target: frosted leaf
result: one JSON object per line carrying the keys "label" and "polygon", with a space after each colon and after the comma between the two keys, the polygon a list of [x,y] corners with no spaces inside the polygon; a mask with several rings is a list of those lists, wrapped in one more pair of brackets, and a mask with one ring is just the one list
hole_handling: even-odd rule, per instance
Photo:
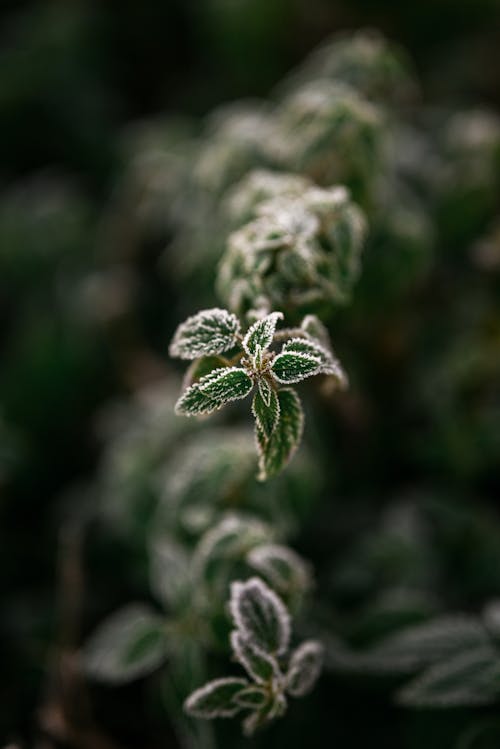
{"label": "frosted leaf", "polygon": [[256,686],[250,686],[242,690],[235,696],[235,700],[241,707],[245,708],[258,709],[263,707],[266,703],[268,699],[268,696],[265,690]]}
{"label": "frosted leaf", "polygon": [[279,668],[276,659],[271,655],[256,647],[250,638],[244,636],[240,630],[233,630],[231,633],[231,645],[234,656],[252,678],[259,683],[264,683],[268,682],[279,675]]}
{"label": "frosted leaf", "polygon": [[290,384],[299,382],[308,377],[319,373],[321,369],[321,362],[318,356],[305,353],[284,351],[276,356],[271,366],[271,371],[276,380],[282,384]]}
{"label": "frosted leaf", "polygon": [[243,678],[226,677],[211,681],[195,691],[187,698],[184,704],[185,711],[193,717],[209,719],[219,717],[229,718],[234,716],[242,708],[235,699],[237,694],[250,685],[249,682]]}
{"label": "frosted leaf", "polygon": [[253,645],[267,653],[279,655],[285,653],[288,647],[290,638],[290,616],[285,606],[281,600],[261,579],[255,577],[243,582],[233,582],[231,586],[230,611],[235,625],[244,637],[249,639]]}
{"label": "frosted leaf", "polygon": [[274,392],[272,387],[267,378],[261,377],[258,381],[258,390],[263,401],[266,406],[269,406],[270,404],[273,392]]}
{"label": "frosted leaf", "polygon": [[300,401],[295,391],[289,387],[278,391],[278,399],[280,407],[280,418],[270,437],[266,438],[264,432],[256,424],[256,435],[259,454],[259,480],[265,480],[279,473],[289,461],[298,447],[302,436],[304,421],[304,417]]}
{"label": "frosted leaf", "polygon": [[495,702],[500,694],[500,656],[488,647],[460,653],[431,667],[399,692],[398,701],[402,704],[415,707],[450,707],[487,705]]}
{"label": "frosted leaf", "polygon": [[340,364],[329,349],[325,347],[318,341],[307,338],[293,338],[285,343],[282,350],[283,352],[287,351],[308,354],[319,359],[321,363],[319,371],[321,373],[334,376],[341,387],[347,386],[347,378]]}
{"label": "frosted leaf", "polygon": [[274,693],[272,701],[267,702],[260,710],[256,710],[245,719],[242,726],[244,735],[248,737],[252,736],[258,729],[275,719],[282,716],[286,711],[287,703],[285,695],[281,692]]}
{"label": "frosted leaf", "polygon": [[321,671],[323,659],[323,647],[319,642],[310,640],[303,643],[293,652],[290,660],[288,672],[286,676],[286,688],[289,694],[296,697],[304,696],[311,691]]}
{"label": "frosted leaf", "polygon": [[272,536],[271,528],[265,524],[255,519],[235,516],[229,516],[224,518],[216,525],[206,532],[201,539],[195,551],[193,565],[197,573],[205,576],[210,576],[213,564],[222,559],[244,557],[255,545],[267,542]]}
{"label": "frosted leaf", "polygon": [[257,346],[261,346],[262,350],[266,350],[272,343],[276,327],[278,320],[283,319],[283,312],[272,312],[272,313],[254,323],[249,329],[243,340],[243,346],[246,352],[251,356],[255,354]]}
{"label": "frosted leaf", "polygon": [[298,554],[288,547],[276,544],[264,544],[256,547],[247,554],[247,563],[267,579],[274,588],[284,592],[303,591],[311,585],[311,574],[309,566]]}
{"label": "frosted leaf", "polygon": [[91,677],[110,683],[125,683],[150,673],[162,663],[166,655],[166,642],[164,632],[164,620],[148,607],[140,604],[132,604],[112,615],[101,624],[86,644],[81,655],[83,668]]}
{"label": "frosted leaf", "polygon": [[278,397],[276,392],[270,388],[269,397],[269,402],[268,406],[264,401],[259,390],[255,393],[252,405],[252,412],[256,420],[257,426],[263,433],[267,440],[270,436],[278,423],[280,415],[280,410]]}
{"label": "frosted leaf", "polygon": [[189,416],[203,414],[209,414],[218,409],[228,402],[246,397],[253,387],[253,382],[244,368],[230,367],[223,367],[216,369],[204,376],[196,383],[187,389],[178,400],[175,408],[176,413]]}
{"label": "frosted leaf", "polygon": [[328,330],[326,327],[317,316],[313,314],[309,314],[304,317],[301,323],[301,329],[309,336],[317,340],[328,350],[330,350],[330,338]]}
{"label": "frosted leaf", "polygon": [[169,356],[185,359],[194,359],[204,356],[219,354],[230,349],[235,345],[240,329],[240,324],[237,317],[226,310],[218,308],[204,310],[190,317],[178,327],[169,348]]}

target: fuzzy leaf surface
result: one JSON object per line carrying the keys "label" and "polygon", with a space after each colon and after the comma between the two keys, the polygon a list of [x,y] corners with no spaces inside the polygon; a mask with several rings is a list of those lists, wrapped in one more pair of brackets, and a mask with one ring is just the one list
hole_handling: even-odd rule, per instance
{"label": "fuzzy leaf surface", "polygon": [[279,672],[278,664],[275,658],[254,645],[252,641],[239,630],[233,630],[231,633],[231,645],[234,656],[254,680],[259,683],[265,683],[276,676]]}
{"label": "fuzzy leaf surface", "polygon": [[253,386],[253,381],[243,368],[233,367],[222,367],[214,370],[202,378],[183,393],[176,404],[176,413],[189,416],[194,415],[208,414],[220,408],[228,402],[246,397],[250,392]]}
{"label": "fuzzy leaf surface", "polygon": [[305,338],[293,338],[285,343],[282,350],[284,351],[308,354],[320,360],[320,368],[318,372],[334,376],[343,387],[347,384],[347,378],[340,364],[329,349],[325,347],[318,341]]}
{"label": "fuzzy leaf surface", "polygon": [[295,391],[288,387],[277,392],[280,409],[280,418],[271,435],[267,438],[262,429],[256,423],[256,434],[259,453],[259,480],[265,480],[279,473],[288,462],[296,450],[302,437],[304,418],[301,403]]}
{"label": "fuzzy leaf surface", "polygon": [[257,352],[257,346],[261,347],[262,351],[266,350],[272,343],[278,320],[283,319],[283,314],[280,312],[272,312],[272,313],[254,323],[249,329],[243,340],[243,346],[248,355],[254,356]]}
{"label": "fuzzy leaf surface", "polygon": [[271,366],[271,370],[276,380],[282,384],[290,384],[299,382],[308,377],[319,373],[321,369],[321,361],[318,356],[300,352],[290,351],[284,351],[276,356]]}
{"label": "fuzzy leaf surface", "polygon": [[270,437],[275,428],[278,423],[280,415],[280,407],[277,393],[273,390],[270,391],[269,398],[269,404],[266,404],[259,389],[255,393],[252,405],[252,412],[255,417],[258,428],[262,431],[266,439]]}
{"label": "fuzzy leaf surface", "polygon": [[260,649],[265,653],[276,655],[283,654],[288,648],[290,637],[290,617],[287,609],[279,597],[260,579],[255,577],[243,582],[234,582],[231,586],[230,610],[234,623],[244,638],[248,639],[256,649]]}
{"label": "fuzzy leaf surface", "polygon": [[311,691],[321,671],[323,659],[323,648],[319,642],[311,640],[301,644],[292,654],[286,679],[286,690],[293,696],[298,697],[303,696]]}
{"label": "fuzzy leaf surface", "polygon": [[208,719],[218,717],[233,717],[241,708],[235,699],[238,693],[250,685],[246,679],[240,678],[227,677],[214,680],[209,682],[191,694],[184,703],[184,708],[187,713],[195,717]]}
{"label": "fuzzy leaf surface", "polygon": [[267,579],[275,589],[285,592],[302,591],[309,587],[311,580],[311,575],[309,567],[299,555],[288,547],[276,544],[262,544],[251,550],[247,556],[247,561],[256,571]]}
{"label": "fuzzy leaf surface", "polygon": [[204,310],[190,317],[178,327],[169,348],[170,356],[183,359],[195,359],[200,357],[219,354],[230,349],[235,345],[237,336],[240,330],[240,323],[236,316],[226,310],[218,308]]}

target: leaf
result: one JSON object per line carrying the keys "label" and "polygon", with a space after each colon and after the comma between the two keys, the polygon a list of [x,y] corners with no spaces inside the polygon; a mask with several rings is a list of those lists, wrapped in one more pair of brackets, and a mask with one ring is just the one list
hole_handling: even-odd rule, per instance
{"label": "leaf", "polygon": [[253,386],[253,381],[243,368],[231,367],[223,367],[214,370],[201,378],[198,382],[188,388],[178,400],[175,409],[177,414],[190,416],[195,415],[208,414],[220,408],[228,402],[246,397],[250,392]]}
{"label": "leaf", "polygon": [[221,560],[240,558],[244,558],[248,551],[256,545],[268,541],[272,535],[270,527],[258,520],[232,515],[224,518],[204,534],[197,546],[194,554],[193,567],[196,573],[208,580],[213,579],[215,569],[219,566]]}
{"label": "leaf", "polygon": [[179,543],[168,537],[154,538],[150,548],[150,581],[151,589],[161,603],[171,607],[176,607],[187,597],[191,587],[191,570],[186,549]]}
{"label": "leaf", "polygon": [[240,630],[233,630],[231,633],[231,645],[234,656],[245,669],[249,675],[258,683],[265,683],[279,675],[279,667],[275,658],[267,653],[256,647],[249,638],[244,635]]}
{"label": "leaf", "polygon": [[260,377],[258,380],[258,388],[260,395],[266,406],[269,406],[270,404],[274,389],[271,385],[268,379],[264,377]]}
{"label": "leaf", "polygon": [[319,642],[311,640],[303,643],[293,652],[290,661],[288,672],[286,676],[286,688],[290,695],[297,697],[303,696],[311,691],[321,671],[323,660],[323,647]]}
{"label": "leaf", "polygon": [[280,408],[277,392],[271,389],[269,404],[266,404],[261,395],[260,390],[256,390],[252,405],[252,411],[259,429],[261,429],[267,440],[271,435],[279,421],[280,413]]}
{"label": "leaf", "polygon": [[204,310],[190,317],[178,327],[169,348],[169,356],[184,359],[196,359],[200,357],[219,354],[232,348],[235,344],[240,331],[240,323],[236,316],[226,310],[218,308]]}
{"label": "leaf", "polygon": [[331,346],[329,333],[326,327],[315,314],[311,314],[304,316],[300,328],[312,338],[317,340],[325,349],[330,350]]}
{"label": "leaf", "polygon": [[215,369],[223,367],[228,365],[227,361],[222,356],[206,356],[193,361],[188,368],[183,380],[183,390],[197,382],[202,377],[210,373]]}
{"label": "leaf", "polygon": [[495,702],[500,694],[500,657],[490,648],[482,648],[457,654],[432,666],[398,693],[398,703],[414,707],[452,707],[485,705]]}
{"label": "leaf", "polygon": [[257,346],[260,346],[263,351],[267,349],[272,343],[276,327],[278,320],[283,319],[283,312],[272,312],[272,313],[254,323],[249,329],[243,340],[243,347],[249,356],[254,356],[257,352]]}
{"label": "leaf", "polygon": [[127,682],[145,675],[156,669],[163,661],[166,655],[166,641],[164,631],[164,620],[149,608],[140,604],[133,604],[115,613],[102,623],[87,642],[81,654],[83,668],[91,677],[104,681],[117,684]]}
{"label": "leaf", "polygon": [[214,680],[209,682],[191,694],[186,700],[184,704],[184,708],[186,712],[194,717],[210,719],[217,717],[232,717],[242,708],[235,699],[237,694],[250,685],[249,682],[242,678],[227,677]]}
{"label": "leaf", "polygon": [[387,637],[369,652],[360,656],[360,662],[365,669],[381,672],[389,672],[410,673],[456,654],[479,649],[488,645],[488,638],[484,629],[477,619],[467,616],[446,616],[427,622],[412,626]]}
{"label": "leaf", "polygon": [[267,702],[263,707],[251,713],[243,722],[243,732],[246,737],[250,737],[260,728],[278,717],[282,716],[286,711],[287,703],[285,695],[279,691],[273,695],[273,699]]}
{"label": "leaf", "polygon": [[319,341],[305,338],[293,338],[285,343],[282,350],[283,352],[287,351],[308,354],[320,360],[320,366],[319,373],[335,376],[341,387],[346,387],[348,380],[340,364],[329,349],[325,348]]}
{"label": "leaf", "polygon": [[270,437],[266,438],[263,430],[256,424],[256,434],[259,453],[259,479],[264,481],[280,472],[292,457],[300,442],[303,430],[304,418],[300,401],[295,391],[289,387],[277,392],[280,410],[280,418]]}
{"label": "leaf", "polygon": [[319,373],[321,369],[321,362],[318,356],[314,356],[308,353],[290,352],[286,351],[277,355],[273,361],[271,367],[271,371],[276,380],[282,384],[289,384],[296,383],[308,377]]}
{"label": "leaf", "polygon": [[247,556],[247,562],[270,582],[272,586],[282,592],[303,591],[311,585],[311,575],[309,567],[301,557],[291,549],[285,546],[274,544],[263,544],[252,549]]}
{"label": "leaf", "polygon": [[281,600],[261,579],[255,577],[243,582],[233,582],[231,586],[230,611],[234,622],[243,637],[249,639],[253,646],[267,653],[275,655],[283,654],[288,648],[290,637],[290,616],[285,606]]}
{"label": "leaf", "polygon": [[268,696],[265,690],[256,686],[250,686],[242,690],[235,696],[235,700],[242,708],[260,709],[265,705],[268,699]]}

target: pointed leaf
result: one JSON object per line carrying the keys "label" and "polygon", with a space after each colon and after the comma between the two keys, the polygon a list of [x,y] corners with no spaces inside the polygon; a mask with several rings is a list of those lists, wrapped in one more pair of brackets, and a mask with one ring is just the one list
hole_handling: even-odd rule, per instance
{"label": "pointed leaf", "polygon": [[289,388],[278,391],[278,398],[280,409],[280,418],[270,437],[267,439],[262,429],[256,424],[256,434],[259,453],[259,479],[264,480],[270,478],[281,471],[293,455],[299,444],[302,436],[304,419],[303,413],[299,398],[294,390]]}
{"label": "pointed leaf", "polygon": [[240,678],[227,677],[214,680],[209,682],[191,694],[184,703],[184,708],[187,713],[195,717],[208,719],[218,717],[232,717],[242,708],[236,701],[236,695],[250,685],[246,679]]}
{"label": "pointed leaf", "polygon": [[268,682],[279,675],[279,667],[275,658],[254,645],[250,638],[245,636],[240,630],[233,630],[231,633],[231,645],[234,656],[245,669],[249,675],[258,683],[264,683]]}
{"label": "pointed leaf", "polygon": [[305,642],[294,651],[291,657],[288,672],[286,678],[286,688],[290,695],[297,697],[303,696],[311,691],[321,671],[323,659],[323,647],[319,642],[311,640]]}
{"label": "pointed leaf", "polygon": [[102,623],[86,644],[82,652],[82,662],[84,670],[94,678],[111,683],[124,683],[148,674],[157,668],[166,657],[166,641],[164,631],[164,620],[152,610],[140,604],[132,604],[112,615]]}
{"label": "pointed leaf", "polygon": [[272,343],[276,327],[278,320],[283,319],[283,313],[279,312],[274,312],[270,314],[254,323],[249,329],[243,340],[243,346],[248,355],[254,356],[257,351],[257,346],[261,347],[264,352]]}
{"label": "pointed leaf", "polygon": [[259,390],[257,390],[254,396],[252,407],[252,412],[255,417],[258,428],[261,429],[266,438],[269,438],[279,421],[280,411],[278,396],[274,390],[271,390],[268,406],[264,401]]}
{"label": "pointed leaf", "polygon": [[270,383],[268,379],[264,377],[260,377],[258,380],[258,389],[262,399],[267,407],[270,405],[271,398],[274,390]]}
{"label": "pointed leaf", "polygon": [[208,414],[220,408],[228,402],[246,397],[253,387],[253,381],[243,368],[231,367],[223,367],[214,370],[203,377],[196,383],[187,389],[178,400],[175,409],[177,414],[190,415]]}
{"label": "pointed leaf", "polygon": [[226,310],[218,308],[204,310],[190,317],[178,327],[169,348],[169,356],[184,359],[195,359],[203,356],[219,354],[230,349],[235,345],[240,329],[240,324],[238,318]]}
{"label": "pointed leaf", "polygon": [[290,352],[285,351],[276,356],[271,366],[271,371],[275,378],[279,383],[286,384],[296,383],[308,377],[319,373],[321,369],[321,362],[318,356],[315,356],[308,353]]}
{"label": "pointed leaf", "polygon": [[191,569],[186,549],[172,538],[162,536],[153,540],[150,547],[150,567],[149,571],[151,590],[162,604],[172,607],[178,606],[189,594],[191,578]]}
{"label": "pointed leaf", "polygon": [[284,344],[282,351],[302,353],[308,354],[320,360],[320,367],[319,372],[321,373],[335,376],[341,386],[344,387],[347,385],[347,378],[340,364],[329,349],[326,348],[318,341],[306,338],[293,338]]}
{"label": "pointed leaf", "polygon": [[287,609],[281,600],[261,579],[254,577],[243,583],[237,582],[232,583],[230,605],[231,614],[236,626],[243,636],[249,640],[256,648],[260,649],[266,653],[279,655],[285,653],[288,647],[290,638],[290,617]]}

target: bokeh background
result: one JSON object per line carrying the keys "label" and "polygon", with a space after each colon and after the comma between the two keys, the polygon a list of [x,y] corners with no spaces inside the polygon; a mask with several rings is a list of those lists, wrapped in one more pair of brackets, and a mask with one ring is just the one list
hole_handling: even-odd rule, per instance
{"label": "bokeh background", "polygon": [[[164,263],[164,249],[171,236],[161,223],[139,234],[130,219],[127,177],[133,151],[166,116],[174,118],[183,133],[218,104],[242,97],[267,96],[279,80],[324,38],[338,31],[374,27],[405,47],[415,63],[425,103],[500,109],[500,4],[495,0],[422,0],[416,3],[370,0],[131,0],[29,2],[4,0],[0,12],[0,581],[2,600],[0,620],[0,741],[47,748],[66,746],[125,747],[176,746],[157,704],[139,700],[136,689],[93,693],[93,710],[103,731],[87,741],[64,738],[51,695],[58,694],[59,667],[52,667],[66,641],[76,646],[101,615],[141,593],[139,581],[124,572],[122,548],[97,532],[89,551],[90,584],[82,605],[81,519],[93,507],[90,486],[101,464],[106,435],[122,423],[111,405],[168,376],[167,344],[182,312],[194,311],[200,304],[191,289],[181,288]],[[393,416],[378,435],[353,429],[344,456],[353,463],[357,448],[377,499],[401,484],[422,486],[423,476],[461,497],[481,527],[487,526],[500,486],[494,458],[498,440],[488,438],[486,454],[475,438],[460,441],[461,430],[473,429],[458,407],[449,418],[427,430],[413,413],[408,421],[422,431],[418,450],[428,458],[413,461],[398,451],[399,430],[409,426]],[[494,594],[499,575],[487,576],[500,557],[500,550],[464,570],[473,580],[465,597],[471,606]],[[407,328],[399,325],[396,305],[393,328],[385,326],[386,350],[398,349]],[[481,306],[481,279],[465,276],[457,292],[474,294],[475,309]],[[388,377],[386,405],[390,410],[391,356],[375,368],[374,379]],[[70,710],[81,703],[77,684],[74,699],[66,681],[63,692]],[[340,731],[341,746],[362,746],[362,726],[357,726],[354,744]],[[498,417],[498,389],[489,388],[493,416]],[[421,746],[428,727],[415,726],[415,746]],[[377,735],[376,701],[366,730]],[[453,365],[451,357],[435,381],[439,387]],[[346,420],[356,421],[356,402],[348,402]],[[452,329],[461,327],[462,306],[449,324]],[[303,548],[314,548],[312,529]],[[456,568],[460,576],[461,550],[457,548]],[[489,295],[499,291],[490,278]],[[478,530],[477,546],[485,546]]]}

